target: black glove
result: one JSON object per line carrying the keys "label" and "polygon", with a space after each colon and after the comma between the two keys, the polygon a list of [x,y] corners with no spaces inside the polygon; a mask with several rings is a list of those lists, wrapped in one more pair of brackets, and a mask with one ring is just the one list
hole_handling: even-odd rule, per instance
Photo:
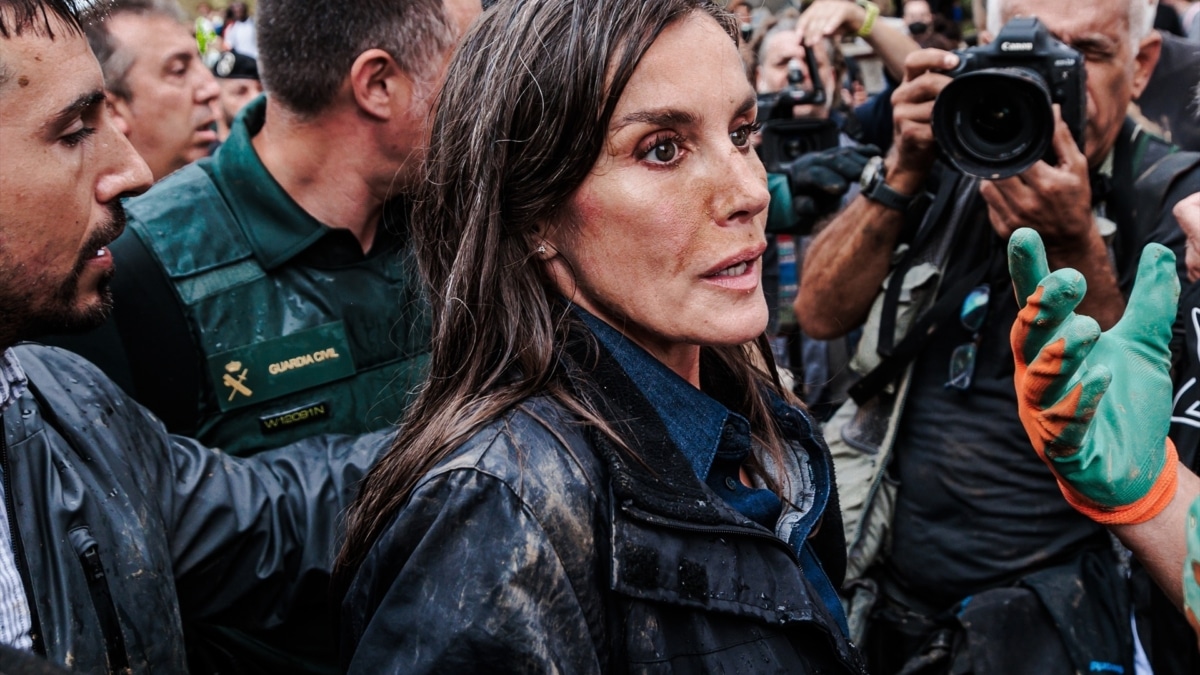
{"label": "black glove", "polygon": [[852,184],[858,181],[865,166],[871,157],[881,154],[881,150],[872,144],[853,147],[839,147],[806,154],[794,161],[788,168],[794,210],[800,230],[807,231],[821,218],[836,211],[843,196]]}

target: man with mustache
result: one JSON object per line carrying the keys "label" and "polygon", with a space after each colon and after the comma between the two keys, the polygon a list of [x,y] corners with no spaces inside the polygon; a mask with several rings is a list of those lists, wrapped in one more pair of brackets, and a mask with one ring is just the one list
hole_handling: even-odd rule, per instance
{"label": "man with mustache", "polygon": [[[120,199],[148,188],[152,173],[119,129],[105,100],[104,81],[70,0],[0,0],[0,317],[0,643],[82,672],[187,672],[183,621],[216,621],[246,629],[269,628],[300,617],[306,596],[325,594],[337,519],[362,473],[385,443],[384,433],[359,439],[326,436],[242,461],[167,433],[162,424],[88,363],[62,350],[18,343],[40,332],[79,330],[103,321],[110,301],[108,283],[115,267],[107,246],[125,225]],[[322,628],[324,616],[305,615]]]}

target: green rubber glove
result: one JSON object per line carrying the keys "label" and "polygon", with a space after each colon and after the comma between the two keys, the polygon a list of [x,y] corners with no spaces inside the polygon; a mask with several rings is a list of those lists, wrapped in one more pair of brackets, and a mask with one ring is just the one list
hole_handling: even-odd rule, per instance
{"label": "green rubber glove", "polygon": [[1143,251],[1134,290],[1120,322],[1104,334],[1093,319],[1073,313],[1087,289],[1084,277],[1072,268],[1050,272],[1041,238],[1034,230],[1023,228],[1014,233],[1009,242],[1009,265],[1017,297],[1022,307],[1011,333],[1020,419],[1037,452],[1056,474],[1065,497],[1079,511],[1103,524],[1134,524],[1150,519],[1168,504],[1175,491],[1177,458],[1167,435],[1172,405],[1169,344],[1180,288],[1172,251],[1153,243]]}
{"label": "green rubber glove", "polygon": [[1200,496],[1192,502],[1187,519],[1187,558],[1184,566],[1183,577],[1184,605],[1187,617],[1194,630],[1200,635]]}

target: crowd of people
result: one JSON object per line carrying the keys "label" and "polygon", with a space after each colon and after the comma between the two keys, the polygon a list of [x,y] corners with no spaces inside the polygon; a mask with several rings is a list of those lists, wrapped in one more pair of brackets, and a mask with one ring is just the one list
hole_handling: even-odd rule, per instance
{"label": "crowd of people", "polygon": [[[267,0],[186,14],[174,0],[0,0],[0,673],[673,672],[964,674],[1105,672],[1170,675],[1200,672],[1200,25],[1196,1],[884,0],[482,0]],[[991,74],[988,86],[964,97],[972,77]]]}

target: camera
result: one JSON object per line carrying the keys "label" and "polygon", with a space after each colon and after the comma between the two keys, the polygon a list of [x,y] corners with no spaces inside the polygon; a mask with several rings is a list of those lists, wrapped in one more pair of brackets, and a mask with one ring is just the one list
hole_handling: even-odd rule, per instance
{"label": "camera", "polygon": [[1041,158],[1052,164],[1058,162],[1052,147],[1054,128],[1053,102],[1060,104],[1062,117],[1079,147],[1083,148],[1086,119],[1086,73],[1082,54],[1053,37],[1036,18],[1014,18],[1004,26],[993,43],[956,52],[960,58],[959,66],[946,74],[954,78],[937,97],[932,114],[932,130],[943,156],[962,173],[993,180],[1009,177],[1025,171]]}
{"label": "camera", "polygon": [[[788,65],[788,86],[779,92],[760,94],[757,99],[758,119],[762,126],[759,150],[760,156],[769,173],[786,173],[790,164],[800,157],[811,152],[837,147],[839,138],[839,132],[836,124],[828,120],[794,118],[793,108],[798,105],[819,105],[826,102],[826,94],[818,76],[808,77],[812,85],[805,87],[805,75],[798,62],[794,58]],[[806,62],[810,76],[819,72],[813,48],[806,48],[805,53]]]}

